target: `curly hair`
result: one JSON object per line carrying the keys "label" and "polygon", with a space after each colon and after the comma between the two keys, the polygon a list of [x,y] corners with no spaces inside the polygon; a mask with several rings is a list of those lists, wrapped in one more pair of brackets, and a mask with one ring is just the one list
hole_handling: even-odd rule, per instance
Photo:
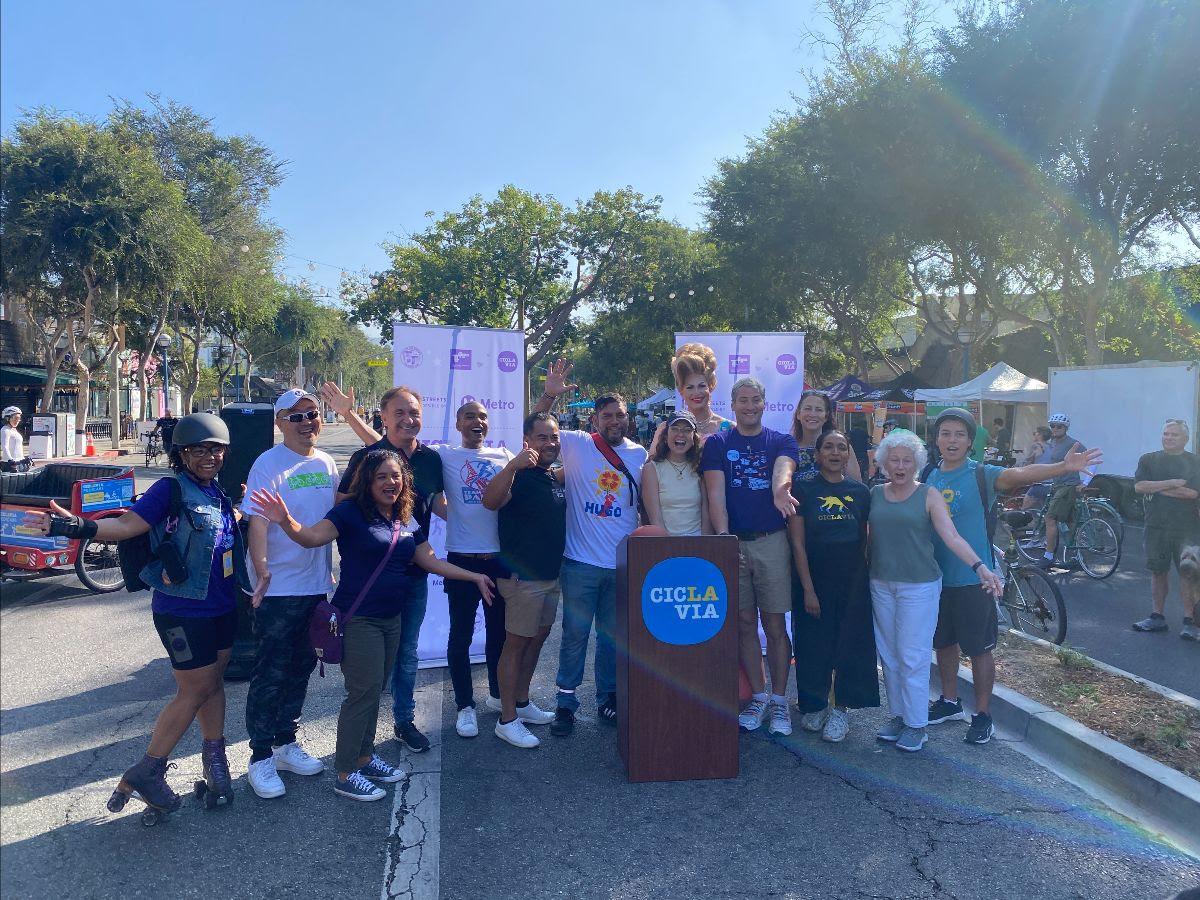
{"label": "curly hair", "polygon": [[671,362],[671,366],[677,386],[681,388],[689,378],[697,376],[703,377],[709,386],[710,391],[715,389],[717,381],[716,377],[717,361],[714,351],[706,345],[698,343],[687,343],[678,348]]}
{"label": "curly hair", "polygon": [[911,451],[914,459],[918,475],[925,467],[928,457],[928,452],[924,443],[912,432],[897,428],[882,440],[877,447],[875,460],[878,467],[883,471],[889,452],[894,449],[905,448]]}
{"label": "curly hair", "polygon": [[374,449],[367,453],[358,467],[349,486],[349,499],[353,499],[369,523],[380,516],[372,495],[371,486],[376,473],[383,463],[390,461],[398,463],[403,474],[403,485],[399,496],[392,509],[392,519],[406,522],[412,517],[414,505],[413,486],[413,477],[409,466],[400,454],[388,449]]}

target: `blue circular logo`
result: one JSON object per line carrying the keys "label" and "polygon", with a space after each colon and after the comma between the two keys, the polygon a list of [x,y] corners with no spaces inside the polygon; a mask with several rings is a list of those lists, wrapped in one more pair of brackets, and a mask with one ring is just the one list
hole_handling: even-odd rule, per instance
{"label": "blue circular logo", "polygon": [[647,574],[642,586],[642,614],[648,630],[657,640],[674,645],[690,645],[702,643],[714,637],[722,628],[728,613],[728,596],[725,580],[716,565],[698,557],[676,557],[659,562]]}

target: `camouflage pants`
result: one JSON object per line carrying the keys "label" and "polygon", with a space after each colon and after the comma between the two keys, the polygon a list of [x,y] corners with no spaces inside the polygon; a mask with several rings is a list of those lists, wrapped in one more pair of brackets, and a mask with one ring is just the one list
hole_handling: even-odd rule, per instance
{"label": "camouflage pants", "polygon": [[325,595],[271,596],[263,598],[260,608],[251,610],[256,647],[255,661],[246,699],[246,724],[251,750],[269,753],[273,746],[281,746],[293,742],[307,692],[308,680],[317,663],[308,632],[309,620],[315,606]]}

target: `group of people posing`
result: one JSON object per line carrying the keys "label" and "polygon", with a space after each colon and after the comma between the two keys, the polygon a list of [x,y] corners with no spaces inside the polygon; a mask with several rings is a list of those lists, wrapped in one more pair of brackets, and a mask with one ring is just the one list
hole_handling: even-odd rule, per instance
{"label": "group of people posing", "polygon": [[[880,705],[875,658],[882,664],[891,720],[877,736],[906,751],[920,750],[929,724],[966,718],[956,692],[960,652],[972,657],[977,711],[965,736],[973,744],[989,740],[998,579],[992,572],[983,512],[998,492],[1076,472],[1099,460],[1099,451],[1070,451],[1058,462],[1007,470],[967,460],[977,423],[967,410],[947,409],[934,424],[941,461],[922,483],[926,446],[913,434],[896,428],[880,443],[876,458],[890,481],[867,490],[846,436],[834,426],[830,397],[809,390],[798,400],[790,434],[762,426],[766,390],[755,378],[741,378],[730,387],[732,422],[712,412],[717,364],[711,349],[694,343],[680,348],[671,364],[685,406],[659,427],[648,450],[628,438],[631,417],[617,393],[596,398],[590,432],[561,429],[552,408],[573,387],[566,360],[549,366],[544,394],[524,422],[521,451],[488,445],[489,411],[472,401],[457,409],[458,446],[433,448],[420,441],[422,397],[409,387],[394,387],[381,398],[382,437],[353,412],[353,398],[326,384],[321,398],[295,388],[275,402],[275,424],[284,439],[254,461],[239,510],[216,483],[230,437],[220,418],[203,412],[179,419],[169,453],[175,474],[152,485],[125,515],[93,523],[56,506],[38,521],[46,533],[120,541],[149,533],[153,556],[141,576],[153,589],[153,621],[173,666],[178,692],[158,718],[145,757],[123,775],[117,791],[169,811],[181,802],[166,782],[167,759],[193,720],[201,725],[205,776],[215,796],[232,798],[225,746],[223,673],[234,641],[236,590],[250,593],[257,650],[245,711],[251,754],[247,781],[261,798],[285,794],[281,772],[313,776],[325,768],[296,741],[309,678],[317,663],[308,629],[316,607],[329,596],[343,624],[345,696],[337,720],[334,791],[355,800],[376,800],[406,772],[376,752],[379,697],[390,677],[395,737],[415,752],[430,746],[414,722],[413,693],[429,572],[445,579],[450,625],[446,656],[463,739],[480,733],[468,654],[480,603],[485,613],[488,708],[497,712],[495,736],[518,748],[536,748],[538,725],[563,738],[573,732],[590,636],[595,630],[595,702],[599,721],[616,724],[616,546],[643,521],[679,535],[734,534],[739,540],[739,656],[753,695],[738,717],[742,729],[792,733],[786,682],[794,654],[801,726],[835,742],[845,738],[851,709]],[[543,710],[530,700],[530,683],[561,603],[563,609],[554,711]],[[365,440],[343,471],[316,444],[322,428],[321,399]],[[432,515],[446,520],[446,559],[437,559],[426,540]],[[943,695],[928,703],[929,647],[937,648]],[[340,578],[333,580],[331,545],[340,551]],[[758,629],[768,638],[765,674]]]}

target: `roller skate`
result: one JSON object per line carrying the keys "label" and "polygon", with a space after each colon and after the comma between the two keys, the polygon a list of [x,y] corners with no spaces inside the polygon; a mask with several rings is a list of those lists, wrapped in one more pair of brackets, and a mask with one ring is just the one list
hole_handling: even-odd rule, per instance
{"label": "roller skate", "polygon": [[141,761],[125,772],[107,804],[107,809],[114,813],[122,811],[131,797],[141,800],[147,806],[140,816],[142,824],[148,827],[156,825],[163,817],[179,808],[182,802],[180,797],[172,791],[164,778],[168,768],[175,768],[174,764],[169,765],[166,758],[156,757],[146,754]]}
{"label": "roller skate", "polygon": [[225,746],[225,739],[204,740],[202,748],[202,760],[204,780],[195,781],[193,791],[195,798],[203,800],[207,810],[222,805],[232,805],[234,797]]}

